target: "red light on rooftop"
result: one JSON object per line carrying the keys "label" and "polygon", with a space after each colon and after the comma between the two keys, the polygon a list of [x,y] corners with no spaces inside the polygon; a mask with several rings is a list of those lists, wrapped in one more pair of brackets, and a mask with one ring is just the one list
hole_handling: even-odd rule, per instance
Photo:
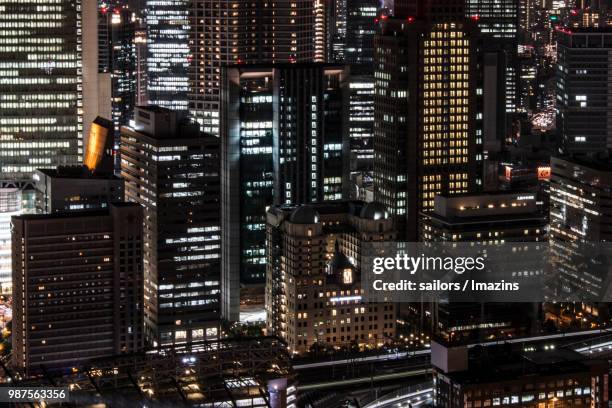
{"label": "red light on rooftop", "polygon": [[374,21],[377,25],[378,24],[380,20],[378,19],[380,18],[375,18]]}
{"label": "red light on rooftop", "polygon": [[480,16],[478,15],[472,15],[471,18],[473,21],[478,21],[480,18]]}
{"label": "red light on rooftop", "polygon": [[381,18],[383,20],[387,20],[388,19],[388,15],[382,15]]}
{"label": "red light on rooftop", "polygon": [[415,17],[413,16],[409,16],[407,19],[408,23],[413,23],[415,21]]}

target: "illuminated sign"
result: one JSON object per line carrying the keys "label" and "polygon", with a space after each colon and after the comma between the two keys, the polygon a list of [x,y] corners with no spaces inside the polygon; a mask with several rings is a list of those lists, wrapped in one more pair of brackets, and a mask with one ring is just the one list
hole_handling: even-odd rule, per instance
{"label": "illuminated sign", "polygon": [[551,168],[552,167],[548,166],[537,167],[537,174],[538,180],[550,180],[551,174]]}

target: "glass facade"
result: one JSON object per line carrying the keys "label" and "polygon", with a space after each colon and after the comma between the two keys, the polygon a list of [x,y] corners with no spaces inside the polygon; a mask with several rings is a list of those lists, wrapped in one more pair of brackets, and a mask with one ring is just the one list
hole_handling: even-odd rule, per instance
{"label": "glass facade", "polygon": [[189,47],[189,37],[188,0],[146,0],[147,12],[146,16],[148,49],[147,55],[148,95],[150,104],[177,110],[188,110],[188,92],[189,88],[188,69],[191,59]]}
{"label": "glass facade", "polygon": [[2,294],[11,293],[12,289],[12,274],[11,251],[11,231],[10,227],[11,217],[21,214],[22,201],[22,194],[19,188],[12,187],[10,188],[0,188],[0,289]]}
{"label": "glass facade", "polygon": [[5,180],[28,181],[36,168],[76,164],[81,153],[82,137],[82,99],[81,47],[82,33],[81,0],[51,0],[13,1],[0,1],[0,135],[0,172]]}

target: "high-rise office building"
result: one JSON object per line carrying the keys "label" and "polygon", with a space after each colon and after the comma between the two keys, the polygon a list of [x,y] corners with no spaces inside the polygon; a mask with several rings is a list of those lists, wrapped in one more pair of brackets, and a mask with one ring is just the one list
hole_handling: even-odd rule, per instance
{"label": "high-rise office building", "polygon": [[520,36],[521,42],[529,42],[531,35],[532,35],[531,30],[535,22],[535,12],[537,0],[519,0],[519,18]]}
{"label": "high-rise office building", "polygon": [[612,240],[612,228],[606,220],[612,216],[608,206],[612,199],[612,193],[609,188],[612,184],[612,166],[608,160],[592,158],[553,157],[551,161],[550,208],[551,215],[550,220],[551,238],[554,240],[596,242]]}
{"label": "high-rise office building", "polygon": [[328,17],[329,9],[328,11],[329,6],[324,0],[314,0],[313,7],[313,11],[315,16],[314,25],[314,62],[327,62],[328,58],[328,35],[329,31],[328,26],[329,21]]}
{"label": "high-rise office building", "polygon": [[484,52],[495,52],[500,54],[500,60],[504,73],[502,82],[504,86],[504,98],[499,101],[508,114],[516,111],[518,100],[518,61],[517,57],[519,28],[519,5],[517,0],[466,0],[465,7],[465,17],[475,20],[480,30]]}
{"label": "high-rise office building", "polygon": [[374,200],[386,205],[390,213],[398,221],[398,234],[404,239],[413,240],[417,238],[418,214],[433,209],[435,195],[471,192],[482,187],[483,147],[482,120],[482,64],[478,38],[478,29],[473,20],[464,18],[462,6],[453,2],[429,2],[426,8],[414,9],[400,3],[400,11],[417,13],[386,20],[376,39],[374,157]]}
{"label": "high-rise office building", "polygon": [[38,0],[16,2],[8,0],[0,2],[3,11],[0,16],[0,25],[4,33],[0,36],[0,67],[3,79],[0,83],[0,170],[3,180],[29,181],[35,168],[76,164],[80,159],[82,151],[85,117],[98,110],[97,31],[83,29],[85,20],[94,26],[97,20],[97,2]]}
{"label": "high-rise office building", "polygon": [[346,3],[346,35],[344,43],[343,62],[347,64],[354,65],[364,64],[370,66],[374,64],[374,35],[376,31],[376,19],[380,2],[377,0],[344,0]]}
{"label": "high-rise office building", "polygon": [[327,29],[327,62],[342,63],[344,60],[344,51],[346,40],[346,28],[347,6],[347,0],[332,0],[327,3],[326,11]]}
{"label": "high-rise office building", "polygon": [[349,195],[345,198],[353,198],[364,199],[366,190],[371,188],[373,178],[374,140],[374,108],[375,82],[371,71],[351,66],[351,72],[347,94],[348,102],[344,102],[348,105],[348,128],[350,179]]}
{"label": "high-rise office building", "polygon": [[191,49],[189,108],[204,131],[217,135],[219,131],[220,90],[221,70],[223,66],[238,64],[265,63],[286,63],[313,62],[315,55],[315,17],[314,2],[310,0],[235,1],[227,0],[193,0],[191,4]]}
{"label": "high-rise office building", "polygon": [[532,242],[543,242],[547,236],[547,218],[542,209],[537,204],[537,198],[535,194],[528,192],[507,192],[501,191],[495,193],[477,194],[461,194],[449,196],[442,195],[436,196],[434,210],[423,215],[421,221],[421,239],[426,242],[480,242],[495,245],[507,242],[523,241]]}
{"label": "high-rise office building", "polygon": [[267,213],[267,247],[266,308],[268,330],[286,341],[291,352],[306,353],[314,346],[347,347],[378,347],[392,340],[395,335],[396,306],[392,303],[367,303],[362,299],[361,270],[364,243],[375,241],[391,241],[395,239],[393,222],[382,205],[377,203],[345,202],[324,203],[296,206],[274,206]]}
{"label": "high-rise office building", "polygon": [[[592,294],[594,300],[607,289],[608,270],[598,270],[597,259],[601,250],[598,244],[612,240],[612,235],[610,203],[612,203],[612,165],[609,159],[571,157],[552,157],[551,162],[550,205],[550,243],[552,253],[565,260],[556,264],[556,281],[560,284],[556,291],[560,298],[578,293]],[[589,314],[605,315],[609,307],[604,305],[598,311],[596,306]]]}
{"label": "high-rise office building", "polygon": [[43,369],[71,368],[90,359],[140,351],[144,348],[143,287],[143,228],[142,207],[136,204],[118,203],[104,210],[85,212],[70,212],[45,215],[23,215],[12,218],[13,276],[13,335],[12,362],[15,367],[28,373],[39,372]]}
{"label": "high-rise office building", "polygon": [[238,320],[239,283],[262,285],[265,275],[265,210],[272,204],[295,204],[342,199],[344,182],[348,176],[345,133],[347,113],[343,103],[347,87],[348,71],[344,66],[323,64],[286,64],[273,66],[243,65],[227,68],[223,74],[221,125],[222,163],[222,209],[223,261],[222,274],[224,282],[223,305],[224,316],[230,320]]}
{"label": "high-rise office building", "polygon": [[159,107],[136,108],[134,126],[121,128],[121,174],[125,181],[125,200],[141,204],[144,208],[144,227],[145,317],[155,341],[162,344],[178,343],[218,336],[220,284],[219,270],[220,246],[220,207],[219,142],[217,138],[201,133],[195,123],[186,119],[178,112]]}
{"label": "high-rise office building", "polygon": [[529,46],[520,46],[518,56],[519,77],[518,96],[518,102],[517,111],[525,113],[534,110],[536,103],[537,70],[538,70],[536,55],[533,47]]}
{"label": "high-rise office building", "polygon": [[189,43],[190,30],[189,11],[189,0],[146,0],[147,53],[146,59],[147,69],[147,90],[149,104],[179,110],[187,110],[189,85],[188,72],[191,57]]}
{"label": "high-rise office building", "polygon": [[[439,195],[434,198],[434,210],[421,215],[421,241],[426,242],[438,242],[445,243],[472,242],[482,246],[496,246],[505,245],[509,251],[513,242],[545,242],[547,238],[547,216],[537,204],[536,194],[527,192],[496,192],[498,193],[476,194]],[[492,303],[456,302],[449,298],[423,306],[428,309],[429,325],[437,339],[442,339],[448,343],[461,343],[486,339],[523,336],[531,334],[539,315],[538,305],[534,303]],[[531,270],[534,274],[539,271]]]}
{"label": "high-rise office building", "polygon": [[263,21],[264,26],[260,28],[263,54],[261,61],[265,63],[304,62],[312,62],[314,58],[315,30],[314,0],[272,0],[260,2],[259,9],[263,9],[264,16]]}
{"label": "high-rise office building", "polygon": [[374,100],[374,36],[376,32],[380,2],[376,0],[332,0],[327,3],[326,25],[327,29],[327,57],[329,62],[350,64],[350,82],[346,103],[349,108],[349,121],[348,125],[350,164],[350,185],[348,189],[350,194],[346,198],[365,199],[365,190],[371,188],[372,180],[373,156]]}
{"label": "high-rise office building", "polygon": [[609,59],[612,54],[612,31],[605,29],[579,28],[569,30],[558,28],[557,33],[558,37],[557,56],[557,130],[562,149],[569,154],[604,152],[612,147],[612,123],[609,119],[610,108],[608,83],[612,80],[612,65]]}
{"label": "high-rise office building", "polygon": [[130,8],[127,0],[109,4],[105,3],[100,9],[100,21],[99,32],[104,32],[105,41],[100,49],[100,60],[105,56],[104,67],[105,71],[111,73],[111,86],[112,118],[115,125],[114,132],[118,139],[120,126],[128,125],[133,116],[133,111],[137,103],[137,93],[138,65],[143,57],[137,42],[137,33],[144,25],[142,14],[143,10],[137,10]]}

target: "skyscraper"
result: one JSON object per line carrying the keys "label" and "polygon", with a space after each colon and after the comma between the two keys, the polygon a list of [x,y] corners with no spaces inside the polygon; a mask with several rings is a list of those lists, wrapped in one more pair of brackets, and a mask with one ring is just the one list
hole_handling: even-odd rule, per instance
{"label": "skyscraper", "polygon": [[112,204],[106,210],[83,212],[70,212],[45,215],[25,215],[13,217],[12,226],[14,307],[16,311],[13,316],[13,365],[29,373],[38,372],[42,369],[71,368],[90,359],[142,351],[144,346],[143,295],[143,271],[142,264],[143,238],[142,209],[138,204]]}
{"label": "skyscraper", "polygon": [[551,158],[550,205],[550,246],[555,274],[551,280],[548,289],[558,302],[545,304],[547,315],[561,327],[591,327],[609,319],[612,313],[609,303],[596,303],[603,300],[609,286],[609,264],[604,257],[609,257],[610,247],[608,243],[612,237],[612,229],[609,221],[612,216],[609,205],[612,201],[612,164],[608,155],[586,157],[582,156],[563,156]]}
{"label": "skyscraper", "polygon": [[557,68],[557,130],[561,146],[567,154],[580,154],[604,152],[612,148],[612,123],[609,119],[610,106],[608,84],[612,79],[612,64],[609,59],[612,54],[612,31],[606,29],[578,28],[570,30],[558,29]]}
{"label": "skyscraper", "polygon": [[347,0],[332,0],[326,3],[327,37],[327,62],[342,63],[344,60],[344,50],[346,42],[346,29],[347,7]]}
{"label": "skyscraper", "polygon": [[97,2],[43,0],[19,1],[0,1],[2,35],[0,35],[0,69],[2,73],[0,84],[0,172],[4,180],[28,181],[35,168],[50,167],[77,163],[82,153],[83,131],[83,118],[98,108],[97,91],[97,30],[83,30],[83,21],[97,21]]}
{"label": "skyscraper", "polygon": [[400,12],[415,11],[402,18],[389,18],[376,38],[374,158],[374,200],[386,205],[390,213],[398,222],[398,235],[404,239],[413,240],[417,238],[417,218],[419,213],[433,209],[435,195],[473,192],[482,187],[483,144],[482,123],[482,64],[478,38],[478,29],[472,20],[464,18],[462,5],[452,2],[430,2],[423,8],[410,8],[408,4],[400,5]]}
{"label": "skyscraper", "polygon": [[346,0],[346,37],[344,47],[343,62],[349,64],[365,65],[372,66],[374,62],[374,35],[376,31],[376,19],[380,2],[377,0]]}
{"label": "skyscraper", "polygon": [[179,110],[188,110],[188,92],[189,88],[188,71],[190,59],[189,37],[190,33],[189,10],[189,0],[146,0],[147,51],[147,64],[148,92],[149,104]]}
{"label": "skyscraper", "polygon": [[123,127],[121,131],[121,174],[125,181],[125,200],[141,204],[144,208],[144,229],[145,317],[150,330],[147,336],[162,344],[179,343],[218,336],[220,284],[219,269],[220,247],[219,166],[219,144],[218,139],[200,132],[197,125],[183,117],[179,112],[154,106],[136,109],[134,127]]}
{"label": "skyscraper", "polygon": [[315,23],[314,4],[312,0],[233,1],[229,0],[193,0],[191,4],[191,50],[189,109],[205,132],[219,134],[220,84],[221,68],[227,65],[251,63],[282,63],[313,62],[315,54]]}
{"label": "skyscraper", "polygon": [[374,145],[374,113],[375,82],[372,70],[363,66],[359,67],[351,66],[351,73],[347,92],[348,101],[344,103],[348,106],[348,131],[350,178],[349,194],[347,198],[353,198],[364,199],[366,189],[371,188],[373,175]]}
{"label": "skyscraper", "polygon": [[106,5],[101,8],[100,13],[101,26],[98,31],[106,31],[105,53],[108,55],[105,69],[111,74],[111,84],[112,118],[115,125],[114,132],[118,140],[120,127],[128,124],[133,117],[133,109],[137,105],[138,77],[138,65],[143,56],[139,51],[140,46],[137,40],[137,33],[144,24],[142,14],[143,10],[136,10],[129,7],[128,2],[124,0],[110,6]]}
{"label": "skyscraper", "polygon": [[[421,215],[421,241],[426,242],[466,243],[472,242],[478,245],[492,247],[503,245],[510,251],[514,242],[543,242],[547,241],[547,217],[538,206],[535,194],[527,192],[498,192],[485,194],[477,193],[473,194],[439,195],[434,198],[434,210]],[[530,335],[539,315],[538,303],[500,303],[456,302],[449,298],[427,305],[431,328],[437,339],[449,343],[461,343],[486,339],[523,336]]]}
{"label": "skyscraper", "polygon": [[265,210],[272,204],[289,204],[336,200],[343,197],[348,168],[345,151],[349,144],[345,139],[347,113],[343,101],[347,86],[348,72],[344,66],[321,64],[283,64],[274,66],[242,65],[226,68],[223,72],[221,103],[222,183],[222,207],[223,261],[222,274],[224,283],[223,304],[223,315],[230,320],[238,320],[239,283],[262,285],[265,275]]}
{"label": "skyscraper", "polygon": [[337,0],[345,3],[344,25],[345,29],[342,44],[343,50],[338,62],[342,62],[350,65],[351,73],[347,104],[349,105],[349,141],[351,184],[351,197],[363,199],[365,189],[371,188],[374,150],[373,138],[374,134],[374,37],[377,26],[377,16],[380,3],[376,0]]}
{"label": "skyscraper", "polygon": [[505,102],[502,98],[499,102],[504,105],[507,113],[515,112],[518,102],[518,58],[517,54],[518,48],[519,20],[519,5],[517,0],[466,0],[465,9],[466,17],[475,20],[480,30],[484,50],[490,52],[496,52],[501,54],[500,61],[503,65],[504,75],[503,80],[505,93],[504,94]]}

